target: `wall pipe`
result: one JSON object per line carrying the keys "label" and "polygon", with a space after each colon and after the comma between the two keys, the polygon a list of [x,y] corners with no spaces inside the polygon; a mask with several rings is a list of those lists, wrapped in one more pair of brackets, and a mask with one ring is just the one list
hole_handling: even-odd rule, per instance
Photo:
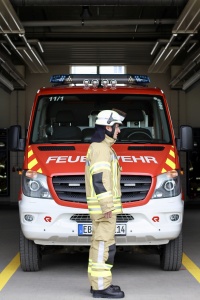
{"label": "wall pipe", "polygon": [[[176,20],[177,19],[137,19],[131,20],[133,19],[127,20],[122,20],[118,19],[120,20],[84,20],[84,25],[87,26],[96,26],[100,25],[107,26],[116,26],[137,25],[148,25],[171,24],[175,24]],[[27,21],[21,22],[24,27],[47,27],[74,26],[78,26],[83,25],[81,20],[70,20],[68,21]]]}

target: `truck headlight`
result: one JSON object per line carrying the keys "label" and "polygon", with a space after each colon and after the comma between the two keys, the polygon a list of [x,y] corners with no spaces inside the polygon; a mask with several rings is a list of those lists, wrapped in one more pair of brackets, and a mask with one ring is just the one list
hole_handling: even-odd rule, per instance
{"label": "truck headlight", "polygon": [[52,197],[48,188],[47,181],[47,177],[44,175],[31,170],[24,170],[22,174],[22,189],[25,196],[37,198],[47,198],[52,199]]}
{"label": "truck headlight", "polygon": [[175,197],[181,193],[181,188],[180,175],[178,171],[176,170],[172,170],[170,171],[157,176],[157,182],[155,190],[152,198],[154,199],[163,198]]}

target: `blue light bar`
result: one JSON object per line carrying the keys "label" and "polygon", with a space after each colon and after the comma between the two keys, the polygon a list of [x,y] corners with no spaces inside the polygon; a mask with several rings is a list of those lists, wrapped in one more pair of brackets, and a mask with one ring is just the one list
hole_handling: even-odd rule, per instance
{"label": "blue light bar", "polygon": [[53,75],[52,77],[51,75],[50,82],[53,83],[64,83],[65,80],[68,75]]}
{"label": "blue light bar", "polygon": [[150,83],[150,78],[146,75],[132,75],[136,82],[139,83],[144,83],[142,84]]}
{"label": "blue light bar", "polygon": [[88,80],[88,82],[92,83],[92,81],[97,80],[99,81],[102,87],[102,82],[106,80],[108,80],[108,82],[115,80],[117,81],[117,84],[125,84],[129,85],[133,84],[140,85],[145,85],[149,83],[150,83],[150,78],[146,75],[125,74],[63,74],[59,75],[55,75],[51,76],[50,81],[52,83],[56,85],[63,84],[83,84],[84,80]]}

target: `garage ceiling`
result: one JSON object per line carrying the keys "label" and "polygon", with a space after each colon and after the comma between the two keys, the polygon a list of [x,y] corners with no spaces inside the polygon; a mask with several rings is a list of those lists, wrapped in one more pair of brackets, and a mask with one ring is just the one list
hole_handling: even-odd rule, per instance
{"label": "garage ceiling", "polygon": [[13,83],[14,88],[25,88],[25,83],[16,70],[14,65],[25,64],[32,73],[43,73],[48,72],[47,65],[89,65],[93,64],[100,65],[149,65],[149,73],[165,73],[172,64],[180,66],[180,70],[170,83],[172,88],[180,88],[186,90],[200,80],[200,0],[89,0],[0,0],[0,62],[3,76]]}

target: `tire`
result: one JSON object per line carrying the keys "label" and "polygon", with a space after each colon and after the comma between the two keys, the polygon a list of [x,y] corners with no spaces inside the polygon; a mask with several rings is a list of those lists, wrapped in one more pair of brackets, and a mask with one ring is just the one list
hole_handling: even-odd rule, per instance
{"label": "tire", "polygon": [[23,271],[28,272],[38,271],[41,269],[42,255],[41,250],[41,246],[40,246],[36,244],[32,241],[27,239],[23,234],[21,230],[20,231],[20,246],[19,244],[20,250],[20,257],[21,267]]}
{"label": "tire", "polygon": [[165,270],[166,271],[177,271],[181,268],[182,262],[183,246],[182,231],[179,236],[175,239],[170,241],[168,244],[162,246],[161,248],[160,259],[160,263],[161,269]]}

